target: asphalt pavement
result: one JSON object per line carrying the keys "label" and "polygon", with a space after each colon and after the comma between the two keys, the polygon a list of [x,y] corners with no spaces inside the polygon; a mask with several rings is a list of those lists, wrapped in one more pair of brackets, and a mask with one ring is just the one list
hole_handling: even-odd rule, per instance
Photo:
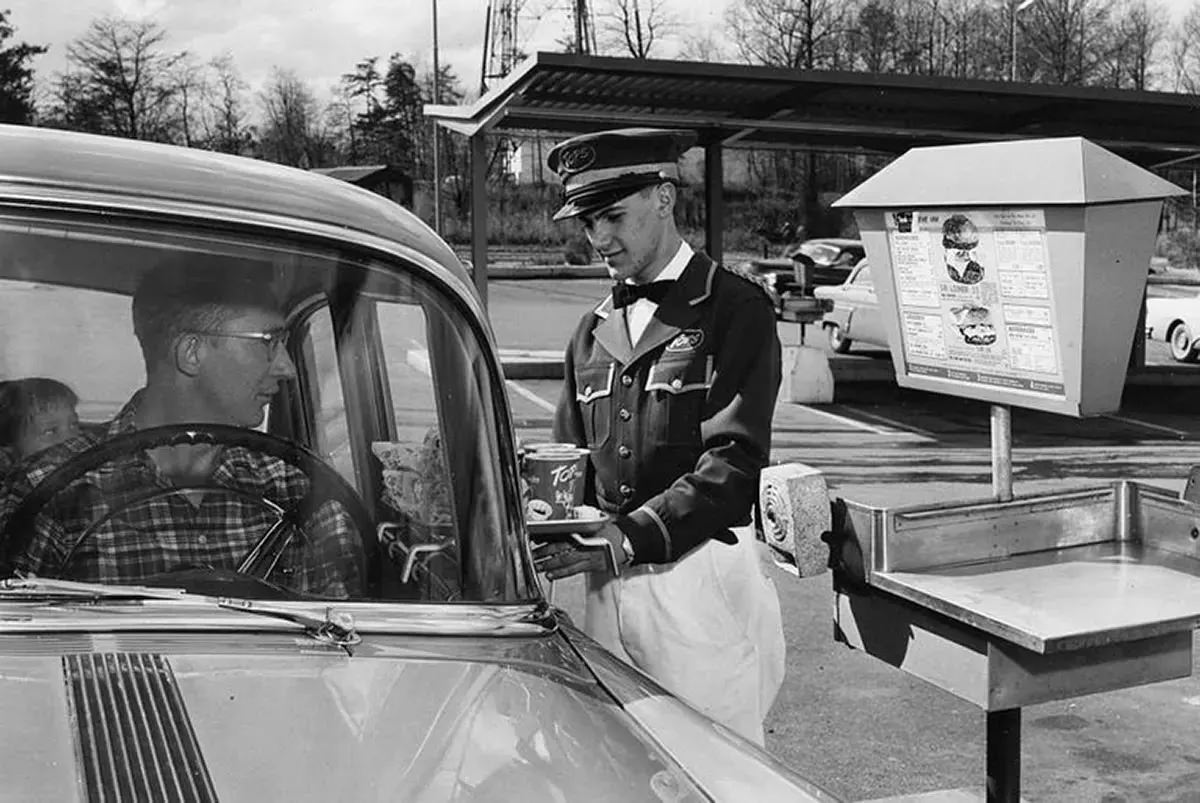
{"label": "asphalt pavement", "polygon": [[[978,707],[833,640],[833,597],[828,574],[802,579],[776,566],[770,570],[780,596],[789,650],[787,677],[768,722],[767,749],[794,768],[847,801],[968,787],[983,790],[985,715]],[[990,497],[991,461],[988,404],[898,388],[890,381],[843,382],[832,405],[780,404],[775,414],[773,461],[801,461],[822,469],[833,494],[882,507]],[[1200,679],[1188,678],[1025,708],[1023,715],[1023,798],[1032,801],[1200,801]],[[1107,416],[1079,419],[1013,408],[1013,470],[1016,495],[1069,490],[1128,479],[1179,491],[1189,468],[1200,463],[1200,388],[1129,386],[1119,411]],[[537,282],[494,283],[490,308],[500,347],[560,350],[579,317],[604,291],[605,282],[575,281],[536,287]],[[559,381],[530,379],[508,382],[519,438],[546,439]],[[578,584],[563,583],[555,592],[556,603],[577,614],[581,607]],[[887,362],[884,355],[861,354],[856,359]]]}

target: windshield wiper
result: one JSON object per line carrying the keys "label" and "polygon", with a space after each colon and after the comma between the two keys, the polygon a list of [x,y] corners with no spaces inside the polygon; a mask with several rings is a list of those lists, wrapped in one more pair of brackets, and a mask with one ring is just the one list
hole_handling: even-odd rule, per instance
{"label": "windshield wiper", "polygon": [[110,585],[30,576],[0,579],[0,597],[9,596],[24,598],[56,598],[108,600],[117,599],[137,600],[142,599],[180,599],[187,595],[183,589],[168,589],[131,585]]}
{"label": "windshield wiper", "polygon": [[306,612],[264,604],[260,602],[235,598],[219,598],[216,603],[219,607],[229,610],[234,610],[278,618],[300,625],[309,636],[317,640],[343,648],[349,655],[353,655],[351,648],[361,642],[361,637],[356,630],[353,618],[349,613],[336,610],[332,607],[325,607],[325,617],[321,618]]}
{"label": "windshield wiper", "polygon": [[350,647],[360,643],[361,639],[350,614],[327,606],[324,619],[308,613],[238,598],[223,597],[215,598],[190,594],[186,590],[130,585],[113,585],[34,577],[0,579],[0,598],[46,601],[152,600],[185,600],[189,602],[214,604],[222,609],[246,612],[281,619],[301,626],[305,634],[319,641],[343,648],[351,655]]}

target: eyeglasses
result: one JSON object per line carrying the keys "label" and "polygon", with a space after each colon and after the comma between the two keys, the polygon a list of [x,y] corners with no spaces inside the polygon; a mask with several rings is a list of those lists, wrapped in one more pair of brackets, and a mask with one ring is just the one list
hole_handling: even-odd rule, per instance
{"label": "eyeglasses", "polygon": [[256,340],[266,345],[269,360],[274,360],[287,345],[289,334],[287,330],[281,329],[267,331],[253,332],[232,332],[201,330],[196,330],[189,332],[193,334],[214,337],[225,337],[239,339]]}

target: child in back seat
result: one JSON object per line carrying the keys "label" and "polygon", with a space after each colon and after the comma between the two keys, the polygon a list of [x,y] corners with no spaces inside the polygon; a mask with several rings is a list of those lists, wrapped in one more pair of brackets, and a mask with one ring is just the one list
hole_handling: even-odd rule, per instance
{"label": "child in back seat", "polygon": [[76,411],[77,395],[70,387],[54,379],[36,377],[0,382],[0,476],[27,457],[68,439],[79,433],[79,419]]}

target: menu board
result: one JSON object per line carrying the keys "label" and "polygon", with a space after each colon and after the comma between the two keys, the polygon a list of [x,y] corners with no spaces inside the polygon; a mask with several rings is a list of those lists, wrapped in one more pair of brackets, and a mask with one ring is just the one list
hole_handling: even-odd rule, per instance
{"label": "menu board", "polygon": [[1040,209],[993,208],[989,209],[904,210],[885,213],[895,283],[904,362],[908,373],[1065,398],[1057,323],[1049,273],[1044,214]]}

